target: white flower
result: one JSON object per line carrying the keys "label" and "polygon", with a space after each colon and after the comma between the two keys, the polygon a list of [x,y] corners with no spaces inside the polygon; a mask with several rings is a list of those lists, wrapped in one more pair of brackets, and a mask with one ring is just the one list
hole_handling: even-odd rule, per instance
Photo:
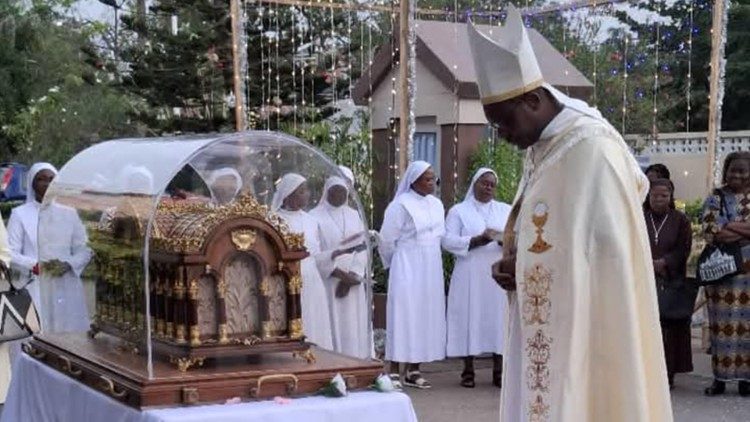
{"label": "white flower", "polygon": [[373,387],[376,391],[383,392],[391,392],[399,390],[398,386],[396,385],[388,374],[380,374],[376,379],[374,383]]}
{"label": "white flower", "polygon": [[347,388],[346,383],[343,377],[340,373],[337,373],[329,383],[325,387],[321,389],[319,393],[325,396],[330,397],[342,397],[347,395]]}
{"label": "white flower", "polygon": [[48,92],[52,93],[56,93],[60,91],[60,88],[58,86],[54,86],[54,87],[49,88]]}

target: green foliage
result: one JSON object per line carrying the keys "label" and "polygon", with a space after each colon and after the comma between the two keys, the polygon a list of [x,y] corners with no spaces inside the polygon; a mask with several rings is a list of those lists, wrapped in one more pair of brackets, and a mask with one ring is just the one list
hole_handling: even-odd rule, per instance
{"label": "green foliage", "polygon": [[686,215],[690,220],[693,224],[699,224],[701,220],[702,216],[703,208],[703,201],[699,199],[692,202],[685,203],[685,211],[684,211]]}
{"label": "green foliage", "polygon": [[[523,167],[523,153],[514,146],[506,142],[489,139],[481,142],[476,152],[471,156],[470,174],[473,175],[480,167],[487,167],[492,169],[497,173],[499,178],[496,190],[496,199],[509,204],[513,201],[522,175]],[[462,188],[465,192],[466,187]],[[469,181],[465,184],[468,185]]]}
{"label": "green foliage", "polygon": [[134,134],[135,130],[128,120],[127,113],[131,106],[128,101],[107,85],[111,74],[104,70],[93,67],[88,63],[85,51],[92,51],[94,28],[71,19],[66,12],[71,1],[33,1],[28,9],[13,1],[0,4],[0,114],[0,153],[4,158],[27,162],[44,159],[59,165],[67,161],[74,153],[100,139],[120,135]]}
{"label": "green foliage", "polygon": [[9,219],[12,209],[24,203],[24,201],[9,201],[7,202],[0,202],[0,214],[5,222]]}

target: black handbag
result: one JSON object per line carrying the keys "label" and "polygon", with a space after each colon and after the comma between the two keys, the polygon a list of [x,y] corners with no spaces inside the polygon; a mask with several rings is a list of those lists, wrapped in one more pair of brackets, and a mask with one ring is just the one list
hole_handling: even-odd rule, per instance
{"label": "black handbag", "polygon": [[[722,282],[742,272],[743,268],[743,259],[741,245],[737,242],[717,244],[712,243],[705,246],[699,257],[697,263],[696,280],[698,284],[703,286],[717,284]],[[715,189],[714,194],[719,196],[721,202],[720,211],[720,215],[728,216],[728,212],[726,203],[723,192],[719,189]]]}
{"label": "black handbag", "polygon": [[660,319],[671,320],[689,319],[692,315],[696,298],[698,293],[698,286],[691,282],[685,279],[669,280],[659,277],[656,278],[658,300]]}
{"label": "black handbag", "polygon": [[8,283],[10,289],[0,292],[0,343],[26,338],[39,331],[40,325],[38,314],[33,302],[31,296],[26,288],[17,288],[13,285],[11,273],[8,267],[0,260],[0,281],[4,281]]}

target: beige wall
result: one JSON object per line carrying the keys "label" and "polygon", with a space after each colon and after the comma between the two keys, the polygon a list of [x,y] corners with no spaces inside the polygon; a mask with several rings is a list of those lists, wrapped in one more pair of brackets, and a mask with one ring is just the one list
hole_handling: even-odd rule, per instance
{"label": "beige wall", "polygon": [[[455,98],[451,87],[447,87],[425,66],[421,60],[417,60],[417,88],[415,102],[415,116],[435,116],[437,126],[456,123],[456,113],[459,113],[459,123],[466,124],[486,124],[481,104],[478,100],[461,99],[456,110]],[[398,83],[398,66],[394,66],[391,71],[374,91],[372,101],[373,110],[372,123],[374,129],[383,129],[388,127],[389,118],[399,118],[400,108],[399,102],[400,90],[397,83],[396,89],[395,106],[391,111],[387,110],[393,103],[392,85],[391,78],[395,76]]]}

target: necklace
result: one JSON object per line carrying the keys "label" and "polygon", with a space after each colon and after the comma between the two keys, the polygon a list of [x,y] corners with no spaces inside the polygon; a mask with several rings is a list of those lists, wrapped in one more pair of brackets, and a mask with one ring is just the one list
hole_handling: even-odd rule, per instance
{"label": "necklace", "polygon": [[669,214],[667,213],[661,222],[658,228],[657,230],[657,228],[654,220],[653,213],[649,213],[651,223],[654,233],[655,240],[655,244],[658,245],[659,241],[659,237],[660,233],[669,217]]}

